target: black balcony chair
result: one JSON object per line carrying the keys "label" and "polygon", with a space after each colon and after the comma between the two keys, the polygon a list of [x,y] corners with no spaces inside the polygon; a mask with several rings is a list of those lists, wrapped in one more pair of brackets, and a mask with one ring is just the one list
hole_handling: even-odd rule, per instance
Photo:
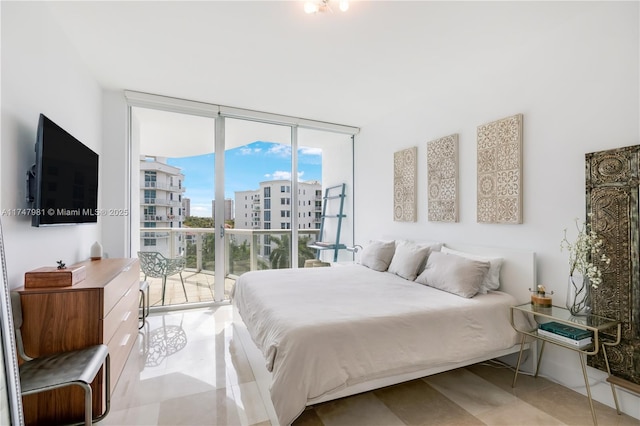
{"label": "black balcony chair", "polygon": [[166,281],[168,276],[179,274],[181,281],[186,301],[188,301],[184,280],[182,276],[182,272],[185,268],[186,264],[186,259],[182,257],[174,258],[168,258],[157,252],[144,252],[140,251],[138,254],[141,269],[145,276],[144,280],[149,277],[162,279],[162,306],[165,302]]}
{"label": "black balcony chair", "polygon": [[[72,385],[77,385],[83,388],[85,397],[84,420],[84,425],[90,425],[105,418],[110,411],[110,356],[106,345],[100,344],[77,350],[57,353],[34,358],[25,354],[21,331],[23,319],[21,302],[19,293],[11,292],[11,299],[18,356],[24,361],[19,367],[20,385],[22,395],[28,395]],[[93,419],[92,392],[91,383],[95,379],[103,365],[105,366],[105,411],[97,417]]]}

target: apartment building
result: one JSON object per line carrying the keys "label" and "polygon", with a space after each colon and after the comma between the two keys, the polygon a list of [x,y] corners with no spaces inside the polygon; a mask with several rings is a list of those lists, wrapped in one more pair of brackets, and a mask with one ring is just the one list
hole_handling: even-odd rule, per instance
{"label": "apartment building", "polygon": [[186,197],[183,197],[182,200],[182,204],[183,214],[185,218],[191,216],[190,201],[191,201],[190,198]]}
{"label": "apartment building", "polygon": [[[183,242],[180,234],[173,235],[167,231],[151,231],[150,228],[180,228],[185,218],[184,214],[182,195],[185,191],[183,184],[184,178],[180,168],[168,165],[166,157],[140,156],[140,239],[140,246],[142,251],[157,251],[165,254],[182,252]],[[173,244],[174,251],[170,251]]]}
{"label": "apartment building", "polygon": [[[292,213],[291,180],[273,180],[260,182],[260,188],[256,190],[240,191],[235,192],[235,229],[291,230],[292,226]],[[309,181],[305,182],[298,182],[298,229],[320,229],[322,206],[322,184],[317,181]],[[270,234],[262,236],[262,243],[259,249],[259,256],[264,259],[268,257],[273,246]]]}
{"label": "apartment building", "polygon": [[[233,209],[234,203],[235,202],[231,199],[225,199],[224,202],[224,221],[230,221],[234,219]],[[212,216],[215,220],[216,203],[215,199],[211,201],[212,209]]]}
{"label": "apartment building", "polygon": [[[258,190],[239,191],[235,192],[235,229],[291,229],[292,220],[291,215],[291,180],[275,180],[261,182]],[[322,206],[322,184],[317,181],[298,182],[298,219],[299,229],[319,229]]]}

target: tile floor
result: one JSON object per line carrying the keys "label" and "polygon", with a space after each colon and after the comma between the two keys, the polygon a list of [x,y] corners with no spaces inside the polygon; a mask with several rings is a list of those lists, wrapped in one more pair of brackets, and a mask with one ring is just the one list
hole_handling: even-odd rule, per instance
{"label": "tile floor", "polygon": [[[214,307],[151,314],[142,330],[112,397],[111,413],[98,425],[270,425],[265,404],[260,396],[245,354],[233,334],[232,311],[228,304]],[[591,425],[592,421],[586,397],[545,379],[519,375],[517,388],[511,389],[512,371],[489,362],[444,373],[308,408],[295,422],[294,426],[347,425],[376,426],[411,425]],[[614,409],[595,402],[599,425],[640,425],[640,421],[626,415],[617,415]]]}

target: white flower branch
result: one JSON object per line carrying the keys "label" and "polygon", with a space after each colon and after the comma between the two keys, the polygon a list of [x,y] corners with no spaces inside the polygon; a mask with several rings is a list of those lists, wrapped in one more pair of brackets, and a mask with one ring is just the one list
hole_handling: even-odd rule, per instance
{"label": "white flower branch", "polygon": [[576,217],[576,226],[578,233],[575,242],[570,242],[567,237],[567,229],[564,229],[564,237],[561,241],[561,250],[567,250],[569,254],[569,275],[573,275],[576,271],[589,278],[591,284],[594,289],[598,287],[602,281],[602,271],[598,265],[592,262],[594,259],[598,260],[598,264],[610,264],[610,258],[604,253],[603,242],[593,230],[587,230],[586,223],[580,223]]}

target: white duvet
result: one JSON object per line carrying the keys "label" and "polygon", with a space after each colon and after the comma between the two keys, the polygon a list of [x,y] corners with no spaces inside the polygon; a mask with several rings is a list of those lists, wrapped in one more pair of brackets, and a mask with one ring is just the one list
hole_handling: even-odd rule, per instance
{"label": "white duvet", "polygon": [[509,323],[510,306],[517,303],[512,296],[501,292],[491,292],[468,299],[416,283],[386,272],[377,272],[360,265],[333,267],[256,271],[243,274],[236,283],[233,300],[256,345],[262,352],[272,376],[271,397],[281,425],[289,425],[303,412],[307,401],[356,383],[468,360],[517,344],[517,335]]}

